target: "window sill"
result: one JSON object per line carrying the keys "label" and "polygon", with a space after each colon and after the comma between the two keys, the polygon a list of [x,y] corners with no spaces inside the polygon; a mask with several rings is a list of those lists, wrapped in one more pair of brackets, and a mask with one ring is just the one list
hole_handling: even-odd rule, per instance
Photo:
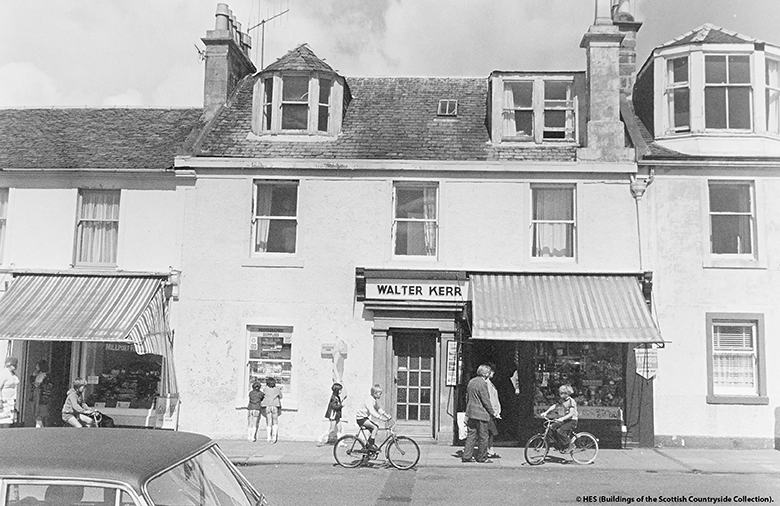
{"label": "window sill", "polygon": [[753,259],[727,258],[715,258],[711,257],[704,260],[702,265],[704,269],[748,269],[765,270],[769,268],[766,262]]}
{"label": "window sill", "polygon": [[[283,398],[282,399],[282,411],[284,412],[299,411],[299,406],[297,400]],[[248,404],[248,398],[246,399],[239,399],[236,401],[235,410],[245,410]]]}
{"label": "window sill", "polygon": [[258,267],[281,268],[304,268],[304,260],[297,257],[269,257],[254,257],[246,259],[242,262],[242,267]]}
{"label": "window sill", "polygon": [[769,405],[769,400],[768,396],[723,396],[707,395],[707,404],[722,404],[745,405]]}
{"label": "window sill", "polygon": [[314,133],[309,133],[302,131],[281,131],[279,132],[264,132],[260,134],[251,133],[247,134],[247,140],[278,142],[327,142],[336,140],[337,136],[327,134],[322,132]]}
{"label": "window sill", "polygon": [[503,138],[498,142],[493,144],[497,147],[530,147],[553,146],[578,146],[577,142],[572,139],[562,139],[558,140],[548,139],[544,140],[540,143],[537,143],[533,138],[517,137],[511,137],[507,138]]}

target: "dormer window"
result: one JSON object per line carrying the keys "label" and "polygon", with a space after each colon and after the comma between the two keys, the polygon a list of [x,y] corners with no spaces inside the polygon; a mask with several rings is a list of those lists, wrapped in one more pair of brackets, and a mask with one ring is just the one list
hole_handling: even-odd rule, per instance
{"label": "dormer window", "polygon": [[281,130],[307,130],[309,121],[309,77],[304,77],[291,76],[282,78],[282,98],[281,107],[282,111]]}
{"label": "dormer window", "polygon": [[676,132],[683,132],[690,131],[690,96],[688,56],[677,58],[672,58],[667,61],[667,75],[666,96],[667,108],[669,116],[668,121],[672,130]]}
{"label": "dormer window", "polygon": [[279,74],[261,80],[262,109],[259,133],[320,135],[338,133],[331,130],[333,113],[334,79],[315,74],[302,75],[298,74]]}
{"label": "dormer window", "polygon": [[[573,76],[501,76],[494,79],[493,108],[494,125],[492,129],[494,140],[502,142],[513,141],[524,141],[538,144],[552,142],[575,142],[577,138],[577,103]],[[497,117],[499,110],[501,115]]]}

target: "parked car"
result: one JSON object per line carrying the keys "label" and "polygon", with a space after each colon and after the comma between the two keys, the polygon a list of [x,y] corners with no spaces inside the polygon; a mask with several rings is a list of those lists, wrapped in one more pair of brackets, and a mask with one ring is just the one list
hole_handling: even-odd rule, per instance
{"label": "parked car", "polygon": [[228,460],[213,440],[198,434],[158,430],[123,429],[22,428],[0,430],[0,506],[267,506],[265,497],[254,488]]}

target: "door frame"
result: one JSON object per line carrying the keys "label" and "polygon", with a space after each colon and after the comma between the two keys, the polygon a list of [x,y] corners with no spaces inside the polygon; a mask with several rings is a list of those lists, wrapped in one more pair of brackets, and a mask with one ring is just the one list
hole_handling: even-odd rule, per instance
{"label": "door frame", "polygon": [[439,381],[441,365],[437,359],[440,355],[441,343],[441,333],[436,329],[421,329],[391,328],[388,333],[391,355],[389,363],[390,381],[387,385],[386,391],[390,390],[387,400],[389,409],[388,411],[398,423],[402,433],[404,427],[408,426],[408,432],[412,432],[414,428],[420,430],[427,425],[423,422],[415,423],[398,420],[396,416],[397,400],[397,386],[396,377],[398,364],[395,347],[395,338],[403,335],[418,339],[428,339],[433,340],[433,347],[431,376],[431,410],[430,419],[427,424],[428,428],[426,436],[434,437],[439,420],[437,401],[439,394]]}

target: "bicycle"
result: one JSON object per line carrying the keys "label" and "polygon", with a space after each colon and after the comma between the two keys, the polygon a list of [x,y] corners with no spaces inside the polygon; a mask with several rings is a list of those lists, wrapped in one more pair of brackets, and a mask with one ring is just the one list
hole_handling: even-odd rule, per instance
{"label": "bicycle", "polygon": [[354,468],[378,458],[384,447],[385,458],[394,468],[401,470],[407,470],[413,468],[418,462],[421,454],[418,444],[410,437],[397,435],[394,430],[395,422],[388,427],[378,429],[389,432],[388,437],[374,450],[368,449],[366,443],[371,431],[361,426],[357,435],[345,435],[338,439],[333,447],[334,458],[339,465],[346,468]]}
{"label": "bicycle", "polygon": [[565,448],[557,440],[555,432],[552,428],[555,420],[544,418],[545,427],[543,431],[532,436],[528,440],[525,446],[524,456],[529,465],[539,465],[543,463],[552,447],[562,454],[569,453],[574,461],[579,464],[590,464],[595,461],[598,451],[598,440],[591,434],[587,432],[572,433],[572,440],[573,444]]}
{"label": "bicycle", "polygon": [[[113,419],[94,409],[91,413],[81,413],[91,420],[87,421],[80,418],[79,419],[84,428],[96,428],[113,427],[114,425]],[[73,427],[67,422],[63,422],[63,427]]]}

